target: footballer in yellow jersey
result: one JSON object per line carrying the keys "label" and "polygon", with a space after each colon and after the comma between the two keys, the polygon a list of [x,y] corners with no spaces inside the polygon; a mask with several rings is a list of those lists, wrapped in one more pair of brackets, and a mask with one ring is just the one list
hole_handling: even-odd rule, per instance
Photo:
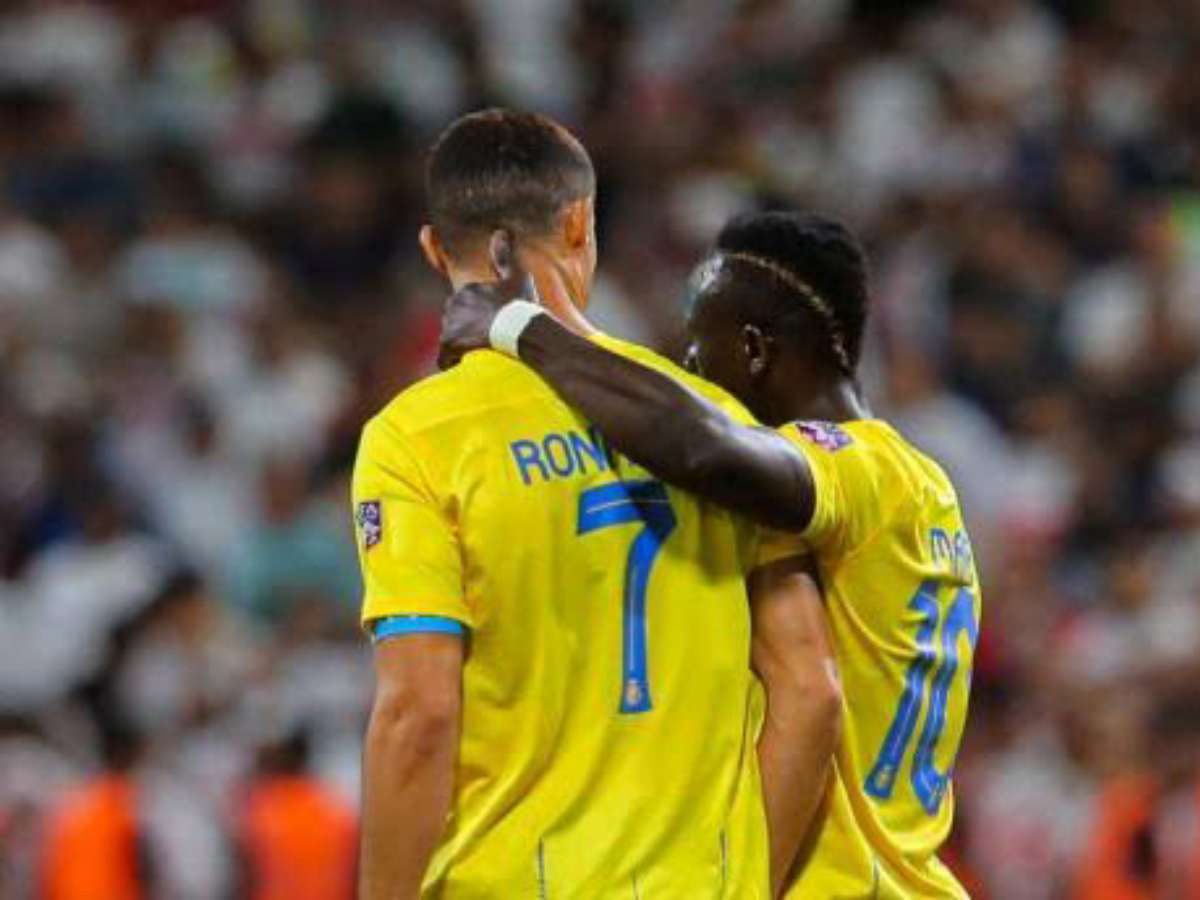
{"label": "footballer in yellow jersey", "polygon": [[847,707],[828,812],[788,897],[964,897],[965,893],[935,853],[949,832],[954,809],[950,777],[966,718],[972,654],[980,616],[980,594],[971,548],[953,486],[941,468],[881,420],[857,420],[839,425],[825,422],[798,422],[779,429],[806,458],[814,487],[815,507],[800,540],[818,564]]}
{"label": "footballer in yellow jersey", "polygon": [[[809,578],[783,561],[748,574],[774,558],[758,553],[758,527],[726,510],[669,487],[613,451],[599,433],[528,368],[496,352],[478,352],[404,391],[364,428],[352,489],[365,591],[362,621],[375,640],[376,692],[364,748],[361,898],[664,898],[765,898],[771,895],[768,848],[797,846],[804,829],[767,829],[803,805],[808,822],[819,805],[840,711],[836,686],[823,666],[828,654],[819,597]],[[594,263],[591,166],[581,146],[560,127],[540,117],[497,110],[466,116],[448,129],[433,150],[429,174],[432,224],[421,231],[426,257],[453,283],[467,283],[488,264],[488,222],[502,222],[543,255],[534,264],[543,291],[561,290],[560,315],[578,314],[573,299],[586,296]],[[731,396],[647,351],[593,333],[591,342],[680,380],[741,422],[753,421]],[[752,649],[768,700],[751,672]],[[814,766],[787,765],[803,752]]]}
{"label": "footballer in yellow jersey", "polygon": [[[525,367],[494,352],[482,352],[402,393],[365,428],[353,484],[365,581],[364,621],[395,629],[462,628],[470,637],[462,678],[462,739],[450,821],[426,874],[425,891],[438,897],[766,897],[766,836],[754,750],[754,687],[748,664],[751,619],[743,580],[753,564],[753,531],[729,514],[665,486],[611,453],[597,432]],[[610,342],[609,347],[666,370],[651,354]]]}
{"label": "footballer in yellow jersey", "polygon": [[821,578],[845,704],[844,725],[822,814],[794,866],[787,898],[962,898],[965,891],[936,855],[950,829],[953,813],[952,771],[966,716],[973,652],[980,621],[980,593],[970,545],[954,488],[940,467],[867,409],[855,378],[866,315],[865,259],[853,236],[838,223],[815,215],[777,212],[747,215],[728,223],[693,280],[689,360],[699,372],[727,388],[775,430],[744,427],[681,385],[579,339],[528,302],[504,303],[521,292],[520,266],[506,258],[502,284],[467,286],[452,298],[443,321],[445,345],[461,350],[490,343],[518,355],[625,452],[667,481],[778,529],[780,544],[811,555]]}

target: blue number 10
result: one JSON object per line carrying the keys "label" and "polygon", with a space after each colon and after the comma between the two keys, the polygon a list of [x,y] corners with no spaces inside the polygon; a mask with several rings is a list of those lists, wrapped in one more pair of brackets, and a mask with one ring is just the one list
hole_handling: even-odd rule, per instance
{"label": "blue number 10", "polygon": [[918,653],[908,668],[904,690],[880,752],[865,782],[865,790],[869,795],[886,800],[892,796],[903,757],[911,742],[922,707],[926,681],[940,658],[941,662],[933,681],[927,716],[913,757],[911,778],[914,791],[928,815],[936,813],[949,781],[950,773],[937,771],[933,753],[945,727],[950,685],[959,667],[958,644],[964,630],[974,647],[978,630],[974,609],[975,596],[964,587],[958,590],[942,625],[940,645],[935,639],[939,615],[937,602],[938,580],[924,581],[908,605],[922,616],[917,632]]}
{"label": "blue number 10", "polygon": [[646,597],[650,572],[663,543],[677,524],[665,487],[657,481],[629,481],[611,483],[584,491],[579,500],[577,534],[584,535],[604,528],[640,522],[645,526],[633,541],[628,554],[624,583],[623,610],[623,669],[619,709],[621,713],[644,713],[652,708],[648,679],[647,648]]}

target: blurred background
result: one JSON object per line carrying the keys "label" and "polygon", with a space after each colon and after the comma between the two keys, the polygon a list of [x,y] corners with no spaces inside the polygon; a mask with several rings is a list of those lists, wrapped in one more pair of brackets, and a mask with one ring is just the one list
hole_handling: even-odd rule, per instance
{"label": "blurred background", "polygon": [[604,328],[670,350],[678,348],[681,288],[687,271],[728,215],[757,206],[803,205],[840,216],[861,233],[873,259],[875,304],[866,382],[878,409],[947,465],[959,484],[982,563],[986,602],[970,726],[958,768],[959,822],[947,855],[979,898],[1200,898],[1200,52],[1200,6],[1191,0],[875,0],[445,0],[320,3],[315,0],[141,0],[0,2],[0,897],[9,898],[338,898],[351,896],[359,745],[371,684],[368,650],[355,628],[358,586],[346,485],[360,424],[395,392],[432,369],[442,288],[417,256],[423,153],[455,114],[494,103],[537,109],[565,120],[593,151],[600,177],[601,267],[592,309]]}

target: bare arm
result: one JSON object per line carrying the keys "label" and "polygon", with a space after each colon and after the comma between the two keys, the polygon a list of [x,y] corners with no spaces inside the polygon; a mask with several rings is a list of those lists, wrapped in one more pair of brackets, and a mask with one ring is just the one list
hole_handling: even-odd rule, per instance
{"label": "bare arm", "polygon": [[362,782],[363,813],[359,900],[416,900],[423,877],[450,810],[459,735],[463,641],[457,635],[417,634],[383,640],[375,649],[377,689],[365,740]]}
{"label": "bare arm", "polygon": [[518,344],[520,357],[590,421],[624,454],[667,482],[743,514],[765,526],[801,532],[808,524],[813,513],[814,495],[811,475],[803,456],[774,431],[740,425],[713,404],[675,380],[572,333],[549,316],[540,316],[529,324]]}
{"label": "bare arm", "polygon": [[767,714],[757,746],[771,843],[772,896],[780,896],[797,861],[797,855],[814,824],[827,787],[841,726],[841,696],[821,596],[803,560],[795,558],[764,566],[752,574],[749,582],[753,615],[752,663],[767,691]]}
{"label": "bare arm", "polygon": [[[764,525],[791,531],[802,531],[811,521],[815,499],[811,473],[805,459],[788,441],[770,430],[746,427],[732,420],[722,410],[675,380],[574,334],[548,315],[535,318],[522,332],[517,348],[521,359],[596,426],[617,449],[667,482],[740,513]],[[488,333],[498,309],[515,296],[537,296],[527,275],[521,270],[509,239],[497,232],[492,243],[493,263],[502,280],[463,287],[449,300],[443,320],[443,359],[449,360],[466,351],[489,346]]]}

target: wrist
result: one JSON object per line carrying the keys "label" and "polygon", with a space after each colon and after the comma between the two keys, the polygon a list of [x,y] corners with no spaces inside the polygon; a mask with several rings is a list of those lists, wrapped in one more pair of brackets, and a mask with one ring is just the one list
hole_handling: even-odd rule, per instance
{"label": "wrist", "polygon": [[532,321],[545,314],[545,310],[537,304],[524,300],[517,299],[509,302],[498,311],[489,329],[489,343],[492,348],[514,358],[518,358],[518,343],[522,334]]}

